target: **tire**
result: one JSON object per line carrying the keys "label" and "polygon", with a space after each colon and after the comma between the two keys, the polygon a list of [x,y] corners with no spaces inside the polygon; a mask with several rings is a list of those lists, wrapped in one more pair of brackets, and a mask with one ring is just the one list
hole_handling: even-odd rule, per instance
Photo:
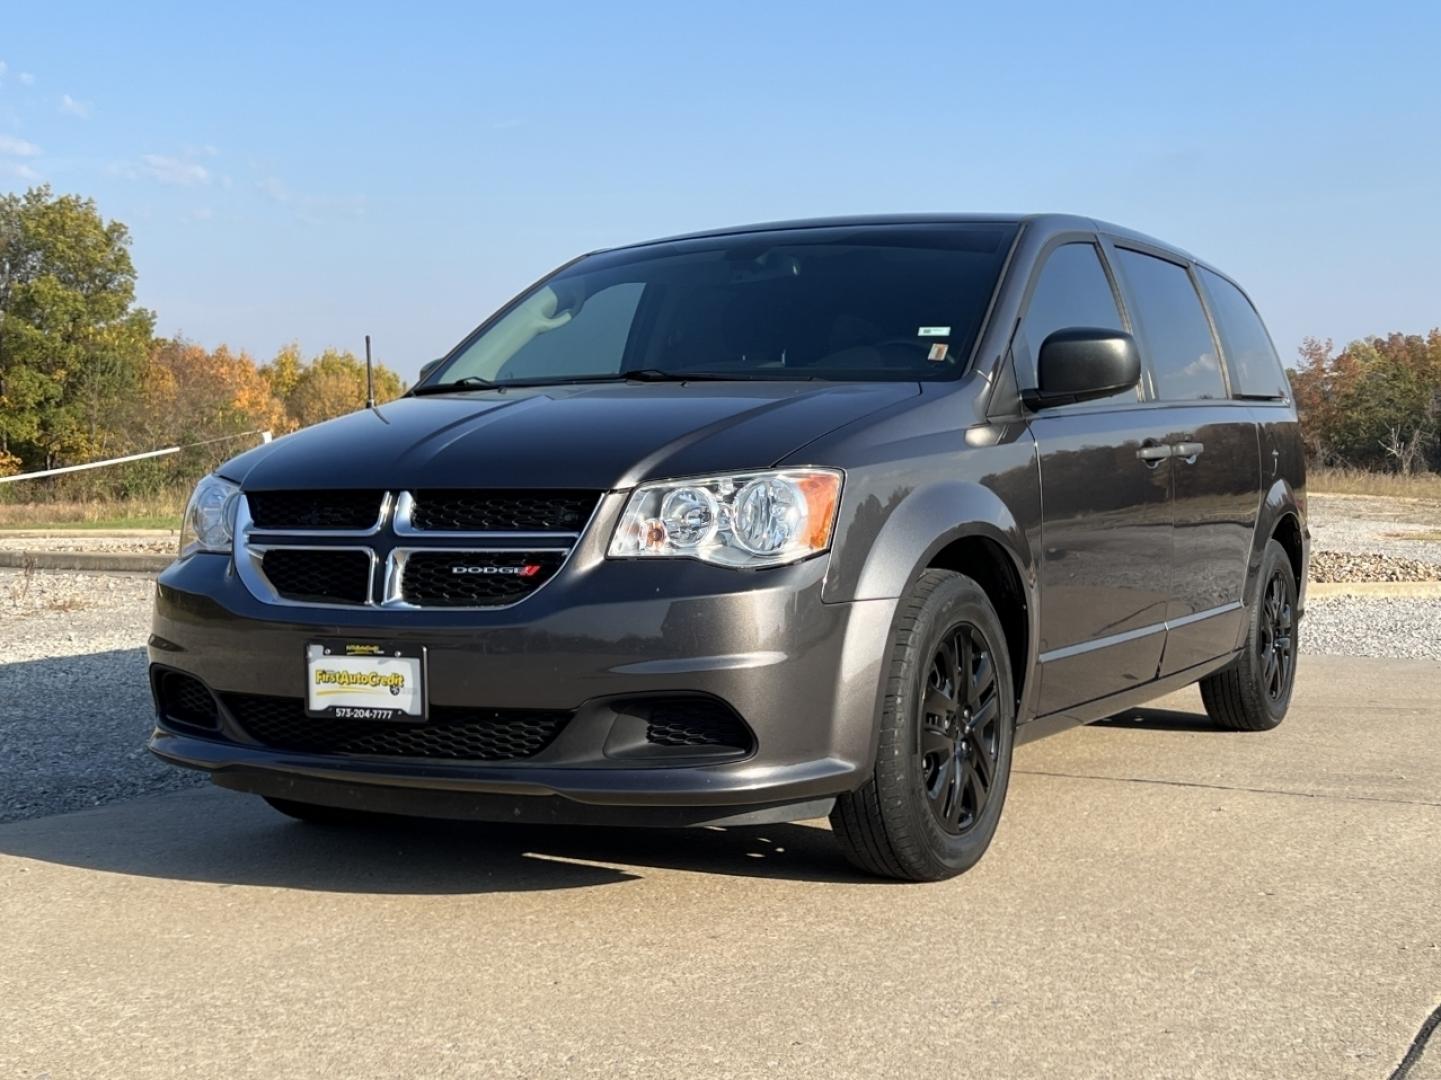
{"label": "tire", "polygon": [[380,815],[364,811],[262,796],[265,802],[284,815],[309,824],[334,825],[350,825],[371,823],[377,820]]}
{"label": "tire", "polygon": [[1004,632],[992,604],[977,583],[956,572],[929,570],[922,574],[901,606],[889,651],[874,775],[857,791],[840,796],[829,820],[849,862],[869,874],[911,881],[938,881],[966,871],[984,855],[999,822],[1008,785],[1015,730],[1015,696]]}
{"label": "tire", "polygon": [[1201,696],[1207,713],[1219,728],[1235,731],[1264,731],[1278,727],[1286,714],[1293,691],[1297,657],[1297,581],[1287,553],[1279,542],[1270,540],[1263,555],[1256,597],[1248,616],[1248,632],[1242,653],[1232,664],[1200,681]]}

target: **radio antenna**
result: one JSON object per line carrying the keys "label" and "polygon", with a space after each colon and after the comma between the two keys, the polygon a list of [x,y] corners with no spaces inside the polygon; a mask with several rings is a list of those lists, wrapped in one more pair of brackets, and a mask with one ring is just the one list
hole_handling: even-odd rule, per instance
{"label": "radio antenna", "polygon": [[374,390],[373,371],[371,351],[371,339],[368,333],[365,337],[366,385],[366,407],[373,409],[376,405]]}

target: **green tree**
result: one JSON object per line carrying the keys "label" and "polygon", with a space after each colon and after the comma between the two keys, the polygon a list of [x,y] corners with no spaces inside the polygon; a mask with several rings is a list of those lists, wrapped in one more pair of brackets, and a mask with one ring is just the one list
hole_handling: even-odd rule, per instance
{"label": "green tree", "polygon": [[144,374],[154,315],[134,305],[135,271],[129,255],[129,232],[122,223],[103,220],[93,201],[69,195],[55,196],[47,185],[0,197],[0,469],[47,467],[104,453],[118,438],[107,422],[116,402],[136,392]]}

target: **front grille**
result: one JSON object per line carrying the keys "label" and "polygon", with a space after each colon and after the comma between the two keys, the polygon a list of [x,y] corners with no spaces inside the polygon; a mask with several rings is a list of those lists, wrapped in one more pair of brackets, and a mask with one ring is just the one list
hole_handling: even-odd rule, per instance
{"label": "front grille", "polygon": [[261,561],[262,571],[276,592],[285,599],[298,602],[349,604],[365,604],[370,593],[372,566],[370,553],[362,550],[337,548],[315,549],[275,548],[264,551]]}
{"label": "front grille", "polygon": [[166,671],[160,674],[157,684],[160,710],[167,720],[180,725],[214,730],[218,725],[218,712],[214,698],[204,684],[192,676],[174,671]]}
{"label": "front grille", "polygon": [[[253,596],[274,603],[477,609],[505,607],[524,599],[558,573],[599,502],[601,493],[563,490],[423,490],[419,492],[370,490],[248,491],[249,524],[236,535],[236,570]],[[462,534],[496,533],[494,540],[463,542]],[[314,534],[315,539],[302,539],[298,533]]]}
{"label": "front grille", "polygon": [[411,551],[405,559],[401,582],[401,597],[406,603],[428,607],[485,607],[511,604],[527,596],[556,573],[565,557],[560,552],[463,552]]}
{"label": "front grille", "polygon": [[529,758],[549,746],[571,717],[571,713],[512,710],[483,710],[433,706],[428,723],[403,724],[306,717],[302,699],[226,693],[224,703],[244,731],[257,741],[271,748],[314,753],[390,757],[498,761]]}
{"label": "front grille", "polygon": [[413,498],[412,525],[419,530],[490,532],[580,532],[598,502],[598,493],[578,491],[496,491],[434,490],[415,492]]}
{"label": "front grille", "polygon": [[664,747],[719,748],[751,749],[752,741],[749,729],[724,702],[705,698],[676,698],[617,705],[617,710],[643,717],[646,722],[646,742]]}
{"label": "front grille", "polygon": [[334,530],[360,531],[375,528],[380,516],[383,493],[377,490],[289,491],[249,492],[246,496],[252,521],[257,528],[276,531],[291,530],[317,531]]}

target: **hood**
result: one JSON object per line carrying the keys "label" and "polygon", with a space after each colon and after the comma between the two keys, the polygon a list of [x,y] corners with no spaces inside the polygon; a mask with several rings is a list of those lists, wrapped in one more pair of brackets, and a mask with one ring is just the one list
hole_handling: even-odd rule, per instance
{"label": "hood", "polygon": [[825,433],[898,401],[920,395],[915,382],[829,384],[741,383],[578,384],[402,399],[307,428],[238,456],[219,470],[249,490],[296,488],[515,487],[627,488],[645,480],[769,467]]}

